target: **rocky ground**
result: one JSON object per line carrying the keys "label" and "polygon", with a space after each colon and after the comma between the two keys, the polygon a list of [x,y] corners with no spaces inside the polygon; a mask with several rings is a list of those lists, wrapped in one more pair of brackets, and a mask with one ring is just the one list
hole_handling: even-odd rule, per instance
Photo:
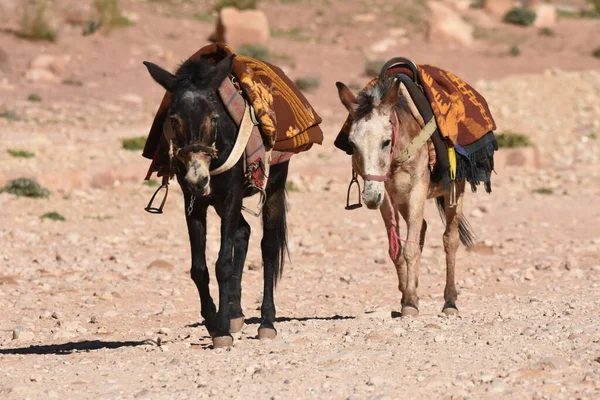
{"label": "rocky ground", "polygon": [[[0,112],[11,110],[19,119],[0,118],[0,185],[19,176],[35,177],[52,191],[48,199],[27,199],[0,192],[0,397],[9,399],[86,398],[341,398],[364,399],[425,398],[476,398],[595,399],[600,395],[600,206],[600,141],[600,63],[589,55],[598,21],[560,21],[555,30],[562,33],[554,40],[526,31],[520,32],[525,50],[519,59],[489,53],[510,45],[499,38],[450,50],[417,36],[412,43],[398,42],[380,57],[403,55],[440,63],[468,80],[486,96],[500,129],[526,133],[536,145],[519,167],[513,164],[507,150],[500,150],[492,195],[467,193],[464,210],[478,236],[479,244],[470,250],[459,248],[457,274],[460,317],[442,317],[444,270],[441,222],[432,203],[427,206],[428,235],[423,254],[419,292],[421,316],[399,319],[400,299],[395,271],[387,256],[386,237],[378,211],[344,211],[350,160],[332,146],[333,139],[345,117],[333,85],[336,80],[363,84],[364,51],[377,40],[351,32],[363,23],[351,16],[367,12],[359,1],[337,11],[342,22],[330,26],[318,21],[305,34],[324,38],[314,43],[279,37],[269,43],[274,52],[306,55],[285,63],[291,76],[319,74],[323,85],[307,95],[324,119],[325,144],[292,159],[289,198],[290,259],[276,293],[278,339],[262,342],[256,339],[262,294],[262,271],[259,247],[261,224],[248,216],[253,232],[245,271],[242,302],[247,320],[232,349],[214,350],[200,318],[198,296],[189,274],[189,252],[180,190],[173,187],[163,216],[149,215],[142,210],[155,188],[140,183],[148,164],[138,153],[121,149],[121,138],[146,134],[161,93],[137,64],[155,54],[168,67],[191,53],[212,29],[210,24],[164,15],[169,9],[154,3],[127,3],[139,19],[134,28],[92,38],[97,54],[114,54],[114,61],[103,63],[79,50],[90,48],[83,38],[68,35],[55,45],[39,45],[0,32],[0,48],[7,53],[11,69],[0,68]],[[24,73],[33,52],[71,55],[70,68],[81,86],[26,81]],[[317,5],[272,4],[262,8],[279,29],[301,25],[288,12],[311,14]],[[218,247],[218,218],[211,212],[208,249],[209,266],[215,263]],[[9,157],[6,150],[17,148],[36,153],[29,159]],[[64,215],[65,222],[39,218],[52,210]],[[573,47],[566,46],[576,22],[580,25]],[[193,29],[200,40],[185,38],[184,29]],[[41,95],[42,103],[26,101],[31,92]],[[323,7],[325,17],[336,14],[334,9]],[[515,35],[511,26],[500,33]],[[544,44],[554,50],[542,55]]]}

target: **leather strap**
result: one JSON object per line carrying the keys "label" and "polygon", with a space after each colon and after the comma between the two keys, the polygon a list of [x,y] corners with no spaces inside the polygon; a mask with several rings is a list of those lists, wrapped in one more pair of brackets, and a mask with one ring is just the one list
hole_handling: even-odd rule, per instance
{"label": "leather strap", "polygon": [[428,139],[430,138],[437,128],[437,125],[435,121],[435,118],[431,118],[429,122],[423,127],[419,133],[411,142],[407,147],[401,150],[396,160],[401,163],[406,161],[416,154],[419,149],[424,146]]}
{"label": "leather strap", "polygon": [[243,155],[252,132],[255,126],[252,120],[250,109],[251,108],[246,102],[246,105],[243,118],[241,122],[235,144],[226,161],[220,166],[210,172],[210,176],[218,175],[227,171],[234,167]]}

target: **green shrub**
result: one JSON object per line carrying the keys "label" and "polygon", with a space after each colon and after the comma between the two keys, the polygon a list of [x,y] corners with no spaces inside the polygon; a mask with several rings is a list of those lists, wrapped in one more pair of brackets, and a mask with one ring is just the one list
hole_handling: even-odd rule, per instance
{"label": "green shrub", "polygon": [[94,0],[94,5],[99,15],[99,24],[108,28],[112,28],[125,27],[133,24],[129,19],[122,15],[119,4],[119,0]]}
{"label": "green shrub", "polygon": [[527,26],[532,25],[536,18],[536,13],[529,8],[525,7],[515,7],[508,11],[504,18],[504,22],[510,23],[518,25]]}
{"label": "green shrub", "polygon": [[316,89],[320,87],[321,83],[320,77],[316,76],[303,76],[305,77],[300,77],[295,80],[295,83],[298,88],[303,91],[310,91]]}
{"label": "green shrub", "polygon": [[364,73],[366,76],[373,77],[380,74],[382,68],[386,61],[381,59],[376,59],[374,60],[368,60],[365,62],[365,66]]}
{"label": "green shrub", "polygon": [[62,81],[63,84],[66,85],[79,87],[83,86],[83,82],[80,80],[73,78],[68,78]]}
{"label": "green shrub", "polygon": [[28,101],[33,102],[41,102],[42,100],[41,96],[37,94],[30,94],[27,99]]}
{"label": "green shrub", "polygon": [[506,131],[495,135],[498,143],[498,148],[507,148],[530,147],[533,145],[529,138],[525,134],[518,133],[511,131]]}
{"label": "green shrub", "polygon": [[37,183],[35,180],[27,178],[17,178],[9,183],[4,187],[0,189],[0,192],[4,192],[20,196],[36,198],[46,198],[49,196],[50,192]]}
{"label": "green shrub", "polygon": [[134,151],[141,150],[144,148],[146,141],[147,137],[145,136],[140,136],[138,137],[122,139],[122,148],[126,150]]}
{"label": "green shrub", "polygon": [[245,45],[241,47],[237,53],[241,55],[265,61],[267,61],[271,58],[270,51],[266,47],[262,45],[255,44],[253,45]]}
{"label": "green shrub", "polygon": [[597,48],[592,52],[592,56],[596,58],[599,58],[600,60],[600,47],[598,48]]}
{"label": "green shrub", "polygon": [[285,183],[285,189],[290,192],[299,192],[300,190],[300,188],[294,183],[295,182],[289,181]]}
{"label": "green shrub", "polygon": [[550,28],[546,27],[540,29],[539,34],[540,36],[553,37],[555,36],[555,32]]}
{"label": "green shrub", "polygon": [[485,4],[485,0],[473,0],[468,7],[476,9],[481,9],[483,8]]}
{"label": "green shrub", "polygon": [[192,18],[198,21],[207,22],[213,22],[216,20],[216,16],[214,14],[205,12],[200,12],[193,14]]}
{"label": "green shrub", "polygon": [[20,119],[14,110],[5,110],[7,111],[0,112],[0,118],[3,118],[8,120],[17,121]]}
{"label": "green shrub", "polygon": [[8,148],[7,153],[13,157],[18,158],[31,158],[35,156],[35,154],[26,150],[18,149],[9,149]]}
{"label": "green shrub", "polygon": [[42,3],[38,3],[31,6],[26,6],[21,25],[21,31],[19,32],[19,36],[33,40],[44,40],[54,42],[57,37],[56,31],[50,26],[45,15],[46,11],[46,4]]}
{"label": "green shrub", "polygon": [[240,10],[251,9],[256,9],[257,5],[257,0],[217,0],[216,7],[215,5],[216,10],[220,10],[227,7],[234,7]]}
{"label": "green shrub", "polygon": [[55,221],[64,221],[66,220],[64,216],[63,216],[59,213],[55,211],[54,211],[43,214],[43,215],[39,217],[42,219],[49,219]]}
{"label": "green shrub", "polygon": [[589,0],[589,1],[594,7],[595,12],[599,14],[600,16],[600,0]]}
{"label": "green shrub", "polygon": [[550,188],[540,188],[533,190],[533,193],[541,194],[546,195],[551,195],[555,192],[552,191],[554,190]]}
{"label": "green shrub", "polygon": [[143,184],[150,187],[156,187],[160,186],[160,184],[159,182],[155,180],[150,179],[148,180],[143,181]]}
{"label": "green shrub", "polygon": [[510,55],[515,57],[520,55],[521,53],[521,51],[518,45],[514,45],[510,47],[509,53]]}

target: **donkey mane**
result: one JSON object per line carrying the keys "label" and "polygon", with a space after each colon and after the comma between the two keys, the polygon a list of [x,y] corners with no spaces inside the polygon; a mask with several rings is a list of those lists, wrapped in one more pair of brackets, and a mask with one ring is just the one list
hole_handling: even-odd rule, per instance
{"label": "donkey mane", "polygon": [[[358,106],[354,113],[354,119],[359,120],[369,117],[375,108],[379,106],[381,101],[393,86],[395,80],[394,77],[390,76],[378,79],[374,86],[369,87],[358,93],[356,100]],[[397,100],[396,107],[405,111],[410,112],[407,100],[400,92]]]}
{"label": "donkey mane", "polygon": [[207,60],[203,59],[195,60],[188,59],[177,68],[176,75],[179,87],[184,87],[192,85],[199,88],[207,86],[212,80],[211,73],[214,69],[214,65],[210,64]]}

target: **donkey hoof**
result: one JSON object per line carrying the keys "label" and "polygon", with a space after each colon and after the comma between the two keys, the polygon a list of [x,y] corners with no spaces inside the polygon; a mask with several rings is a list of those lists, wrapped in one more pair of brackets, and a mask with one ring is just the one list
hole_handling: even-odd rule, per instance
{"label": "donkey hoof", "polygon": [[441,311],[447,316],[457,316],[459,313],[457,308],[453,307],[448,307],[446,308],[445,308]]}
{"label": "donkey hoof", "polygon": [[208,331],[208,335],[209,334],[211,338],[213,338],[218,334],[214,331]]}
{"label": "donkey hoof", "polygon": [[230,328],[229,332],[232,333],[237,333],[241,331],[243,327],[244,323],[244,317],[239,317],[230,320]]}
{"label": "donkey hoof", "polygon": [[218,337],[213,337],[213,348],[215,349],[231,347],[233,344],[233,338],[230,336],[216,336]]}
{"label": "donkey hoof", "polygon": [[272,328],[259,328],[258,331],[258,339],[260,340],[264,340],[275,339],[277,335],[277,333],[276,329]]}
{"label": "donkey hoof", "polygon": [[401,310],[401,316],[404,317],[411,317],[418,316],[419,312],[417,308],[410,306],[403,306]]}

